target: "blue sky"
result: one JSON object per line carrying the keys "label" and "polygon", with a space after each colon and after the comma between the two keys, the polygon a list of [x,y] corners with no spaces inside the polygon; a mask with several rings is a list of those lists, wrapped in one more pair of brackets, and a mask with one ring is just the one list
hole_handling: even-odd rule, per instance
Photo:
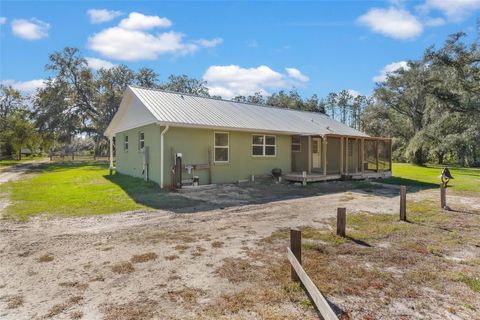
{"label": "blue sky", "polygon": [[406,60],[419,58],[428,45],[441,45],[449,34],[459,31],[467,31],[471,40],[475,35],[476,20],[480,12],[480,0],[364,1],[315,1],[301,2],[271,1],[267,2],[227,1],[203,2],[103,1],[9,1],[1,0],[0,8],[0,81],[18,88],[27,93],[42,85],[42,80],[50,75],[44,70],[49,54],[68,46],[78,47],[94,69],[123,63],[134,69],[144,66],[154,69],[164,81],[170,74],[184,74],[208,81],[212,92],[228,98],[238,94],[252,94],[256,91],[267,93],[295,86],[303,96],[315,93],[323,96],[332,91],[347,89],[369,95],[377,81],[382,80],[382,72],[404,66]]}

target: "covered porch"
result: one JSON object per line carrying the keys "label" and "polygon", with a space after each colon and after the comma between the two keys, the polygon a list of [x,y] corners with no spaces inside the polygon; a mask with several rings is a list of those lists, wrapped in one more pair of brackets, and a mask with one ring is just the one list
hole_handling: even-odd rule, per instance
{"label": "covered porch", "polygon": [[391,177],[391,139],[387,138],[368,137],[333,135],[311,135],[309,136],[292,136],[292,172],[285,175],[284,178],[288,181],[305,182],[317,182],[319,181],[376,178]]}

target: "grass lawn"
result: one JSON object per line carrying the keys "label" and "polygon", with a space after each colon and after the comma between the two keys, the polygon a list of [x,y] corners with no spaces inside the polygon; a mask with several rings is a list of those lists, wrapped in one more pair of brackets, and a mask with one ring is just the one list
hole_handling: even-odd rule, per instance
{"label": "grass lawn", "polygon": [[[381,181],[384,183],[424,188],[438,188],[440,181],[439,177],[444,167],[445,166],[435,165],[420,166],[402,163],[394,163],[393,166],[392,177]],[[454,179],[450,181],[448,185],[455,191],[469,191],[480,192],[480,168],[469,168],[449,166],[450,171]]]}
{"label": "grass lawn", "polygon": [[7,194],[11,203],[6,210],[6,216],[25,221],[30,216],[41,214],[72,216],[116,213],[132,210],[150,208],[162,208],[167,209],[193,206],[197,202],[160,190],[157,184],[145,182],[141,179],[118,174],[111,176],[109,174],[108,165],[95,163],[67,163],[45,164],[36,169],[37,173],[29,178],[0,185],[0,194]]}

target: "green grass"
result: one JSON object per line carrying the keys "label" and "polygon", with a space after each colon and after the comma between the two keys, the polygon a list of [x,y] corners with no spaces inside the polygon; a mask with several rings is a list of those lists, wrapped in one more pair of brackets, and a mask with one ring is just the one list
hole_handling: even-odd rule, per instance
{"label": "green grass", "polygon": [[[438,188],[440,181],[439,177],[444,167],[439,165],[432,165],[420,166],[402,163],[393,163],[392,177],[387,179],[382,180],[383,183],[399,185],[404,185],[412,187],[427,188]],[[450,171],[454,179],[449,182],[448,186],[457,191],[469,191],[480,192],[480,168],[469,168],[449,166]]]}
{"label": "green grass", "polygon": [[36,170],[38,174],[29,178],[0,185],[0,193],[9,195],[10,204],[6,210],[6,216],[20,220],[25,220],[32,216],[41,214],[71,216],[106,214],[121,212],[139,209],[174,209],[192,206],[199,203],[160,189],[156,183],[145,182],[141,179],[119,174],[109,175],[108,165],[95,163],[59,163],[42,165]]}

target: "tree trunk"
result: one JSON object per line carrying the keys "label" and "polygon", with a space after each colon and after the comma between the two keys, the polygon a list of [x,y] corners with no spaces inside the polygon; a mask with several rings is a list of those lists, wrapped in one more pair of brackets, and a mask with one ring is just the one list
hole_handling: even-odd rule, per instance
{"label": "tree trunk", "polygon": [[436,155],[437,155],[438,163],[439,164],[444,164],[444,153],[441,152],[437,152]]}
{"label": "tree trunk", "polygon": [[425,158],[423,154],[423,150],[424,149],[420,148],[416,150],[414,154],[414,163],[419,165],[423,165],[425,162]]}
{"label": "tree trunk", "polygon": [[19,161],[20,160],[22,159],[21,154],[21,146],[19,149],[19,155],[18,153],[19,157]]}

